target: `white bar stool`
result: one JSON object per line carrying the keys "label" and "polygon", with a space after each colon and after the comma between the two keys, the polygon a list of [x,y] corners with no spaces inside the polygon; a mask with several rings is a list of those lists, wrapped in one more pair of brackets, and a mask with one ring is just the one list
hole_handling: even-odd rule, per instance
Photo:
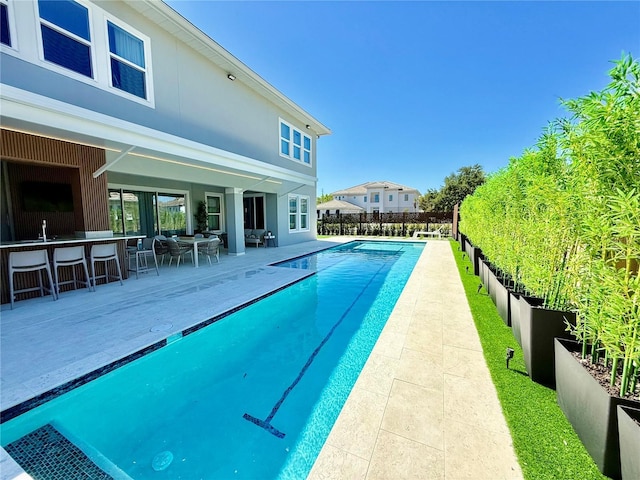
{"label": "white bar stool", "polygon": [[[94,289],[96,288],[96,280],[100,278],[105,278],[107,284],[110,278],[113,279],[119,279],[121,285],[123,285],[122,276],[117,250],[117,243],[110,243],[108,244],[96,244],[91,246],[91,266]],[[104,275],[96,276],[95,266],[95,262],[104,262],[105,273]],[[110,260],[114,260],[117,268],[118,276],[110,275],[109,272],[108,263]]]}
{"label": "white bar stool", "polygon": [[[56,293],[59,297],[60,291],[60,285],[73,284],[76,290],[78,284],[88,287],[90,292],[92,290],[91,279],[89,275],[84,250],[84,246],[76,246],[72,247],[57,248],[54,250],[53,261]],[[73,280],[59,282],[59,267],[71,267],[73,276]],[[82,265],[86,277],[86,281],[80,280],[76,278],[76,265]]]}
{"label": "white bar stool", "polygon": [[[42,296],[44,296],[44,290],[48,291],[51,295],[54,301],[57,300],[55,292],[55,287],[52,279],[47,250],[33,250],[35,251],[9,252],[9,275],[10,297],[11,309],[13,309],[15,297],[15,294],[39,290]],[[38,271],[38,280],[39,286],[35,287],[16,290],[14,288],[14,273],[30,272],[33,271]],[[46,270],[50,286],[49,290],[43,286],[42,277],[42,270]]]}

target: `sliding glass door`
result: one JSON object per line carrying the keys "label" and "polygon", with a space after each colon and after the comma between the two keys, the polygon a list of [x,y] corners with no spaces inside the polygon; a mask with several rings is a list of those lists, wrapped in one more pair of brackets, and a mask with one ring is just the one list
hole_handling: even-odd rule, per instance
{"label": "sliding glass door", "polygon": [[118,189],[109,189],[109,209],[110,227],[115,234],[134,235],[144,235],[151,237],[159,233],[169,236],[186,234],[187,223],[186,204],[186,195],[182,194]]}

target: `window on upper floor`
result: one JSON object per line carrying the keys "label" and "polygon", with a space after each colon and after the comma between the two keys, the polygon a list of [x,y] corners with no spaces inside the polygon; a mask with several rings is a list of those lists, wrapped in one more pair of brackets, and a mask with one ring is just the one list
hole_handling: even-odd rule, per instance
{"label": "window on upper floor", "polygon": [[409,199],[409,195],[408,194],[404,194],[404,200],[406,203]]}
{"label": "window on upper floor", "polygon": [[301,162],[308,165],[311,165],[311,137],[303,133],[288,123],[280,119],[280,155],[293,160]]}
{"label": "window on upper floor", "polygon": [[45,60],[75,72],[89,78],[93,78],[92,49],[89,15],[88,8],[72,0],[38,0],[38,4],[43,54]]}
{"label": "window on upper floor", "polygon": [[374,203],[379,203],[380,199],[379,197],[379,193],[374,193],[371,195],[372,199],[371,201]]}
{"label": "window on upper floor", "polygon": [[388,198],[389,202],[393,201],[393,195],[391,194],[389,194]]}
{"label": "window on upper floor", "polygon": [[364,203],[368,202],[367,201],[367,196],[366,195],[362,198],[364,199]]}
{"label": "window on upper floor", "polygon": [[10,47],[12,46],[11,37],[11,32],[9,14],[10,16],[8,2],[4,0],[0,1],[0,41],[1,43]]}
{"label": "window on upper floor", "polygon": [[110,21],[107,21],[107,25],[110,59],[111,83],[112,86],[141,98],[146,99],[146,69],[145,60],[144,41],[136,36]]}

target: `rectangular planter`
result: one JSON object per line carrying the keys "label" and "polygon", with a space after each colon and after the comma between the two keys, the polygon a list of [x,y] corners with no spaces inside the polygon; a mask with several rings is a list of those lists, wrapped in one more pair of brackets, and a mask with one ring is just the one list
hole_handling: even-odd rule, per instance
{"label": "rectangular planter", "polygon": [[620,452],[618,432],[617,412],[616,407],[620,405],[640,408],[640,402],[611,396],[601,386],[581,364],[574,357],[571,352],[580,351],[580,346],[579,342],[563,339],[555,339],[555,360],[558,404],[571,424],[587,450],[602,473],[612,478],[617,479],[621,478]]}
{"label": "rectangular planter", "polygon": [[521,345],[520,324],[520,313],[521,309],[520,304],[520,294],[510,291],[509,294],[509,304],[511,324],[512,332],[518,344]]}
{"label": "rectangular planter", "polygon": [[622,480],[635,480],[640,479],[640,423],[640,409],[638,409],[627,406],[617,405],[617,416],[619,435],[619,440],[621,471]]}
{"label": "rectangular planter", "polygon": [[496,277],[495,288],[495,304],[499,314],[507,326],[511,327],[512,325],[510,309],[510,296],[511,288],[510,288],[502,283],[499,278]]}
{"label": "rectangular planter", "polygon": [[481,259],[479,265],[480,275],[481,281],[484,287],[488,294],[490,293],[489,286],[489,264],[483,259]]}
{"label": "rectangular planter", "polygon": [[552,387],[555,387],[554,350],[554,337],[573,339],[572,335],[566,330],[568,322],[575,324],[575,313],[542,308],[543,300],[522,295],[519,301],[520,305],[519,332],[525,364],[531,379],[538,383]]}
{"label": "rectangular planter", "polygon": [[477,276],[479,273],[479,261],[482,257],[482,253],[480,249],[473,246],[467,238],[465,241],[465,251],[471,262],[473,266],[473,274]]}

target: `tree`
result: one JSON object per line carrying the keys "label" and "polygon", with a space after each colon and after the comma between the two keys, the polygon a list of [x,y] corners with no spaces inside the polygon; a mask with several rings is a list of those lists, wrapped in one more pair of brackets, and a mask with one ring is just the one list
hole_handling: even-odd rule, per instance
{"label": "tree", "polygon": [[486,179],[485,173],[479,164],[462,167],[455,173],[451,174],[445,178],[444,183],[440,190],[430,189],[424,195],[420,197],[420,205],[423,210],[427,212],[436,211],[444,212],[453,210],[455,204],[460,203],[468,195],[472,194],[478,186],[482,185]]}
{"label": "tree", "polygon": [[331,194],[322,194],[321,196],[317,197],[317,204],[319,204],[327,202],[332,200],[333,198]]}

